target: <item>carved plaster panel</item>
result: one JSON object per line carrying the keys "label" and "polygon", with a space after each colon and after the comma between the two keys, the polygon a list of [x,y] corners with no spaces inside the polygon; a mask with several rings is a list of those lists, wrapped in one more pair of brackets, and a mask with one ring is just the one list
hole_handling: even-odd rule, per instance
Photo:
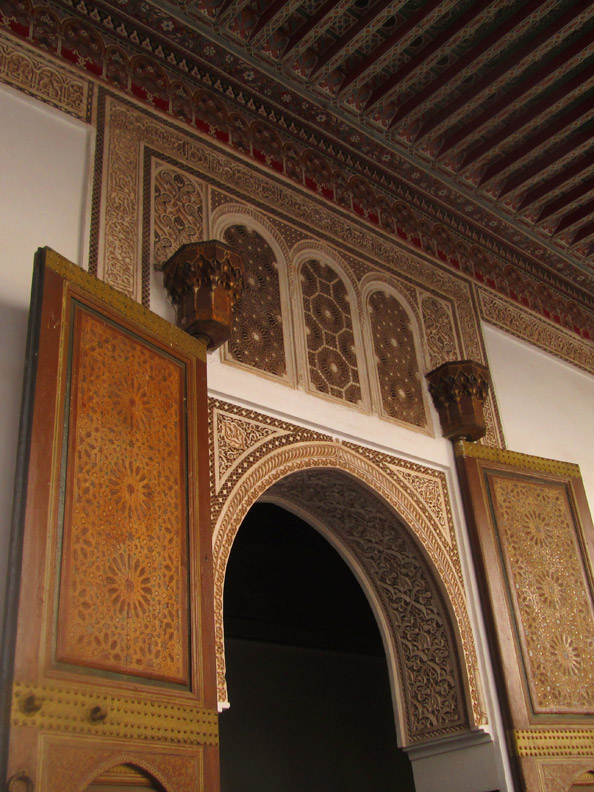
{"label": "carved plaster panel", "polygon": [[455,332],[450,306],[445,302],[431,295],[423,295],[421,301],[422,315],[423,319],[422,324],[425,336],[428,370],[432,370],[445,362],[461,359],[460,351]]}
{"label": "carved plaster panel", "polygon": [[[277,218],[284,217],[323,238],[329,239],[336,248],[355,251],[360,262],[366,261],[366,271],[376,270],[379,274],[399,272],[399,278],[411,293],[411,300],[415,297],[415,284],[422,286],[425,292],[442,298],[455,306],[452,318],[460,339],[460,355],[483,362],[485,354],[471,288],[464,279],[401,249],[381,233],[373,234],[334,208],[322,206],[310,197],[243,162],[233,155],[221,150],[214,141],[202,139],[134,108],[108,95],[105,101],[105,144],[102,151],[103,173],[100,189],[95,194],[98,223],[94,223],[93,234],[97,235],[97,274],[117,288],[139,300],[148,275],[143,270],[136,230],[141,227],[147,182],[140,179],[142,158],[153,157],[175,163],[176,169],[199,175],[205,184],[216,184],[254,206],[273,210]],[[504,443],[495,405],[490,398],[486,406],[488,430],[486,440],[488,444],[500,446]],[[206,227],[210,228],[210,221],[205,219]],[[313,245],[320,243],[312,238]]]}
{"label": "carved plaster panel", "polygon": [[176,252],[181,245],[193,242],[198,242],[204,239],[203,222],[203,211],[205,184],[191,174],[174,167],[155,158],[152,162],[153,172],[152,176],[151,261],[156,270],[160,270],[165,262]]}
{"label": "carved plaster panel", "polygon": [[420,372],[413,334],[408,314],[400,302],[392,295],[380,290],[375,290],[368,297],[369,317],[377,375],[379,384],[382,412],[390,417],[423,429],[427,424]]}
{"label": "carved plaster panel", "polygon": [[228,344],[228,354],[232,359],[281,379],[287,379],[287,367],[285,359],[285,343],[278,266],[273,249],[259,232],[242,224],[233,224],[225,229],[222,239],[242,256],[244,271],[243,290],[234,311],[234,329]]}
{"label": "carved plaster panel", "polygon": [[[351,477],[360,499],[377,505],[377,515],[389,516],[399,528],[404,548],[411,554],[416,542],[422,546],[434,570],[435,583],[426,583],[434,594],[429,597],[437,608],[437,592],[449,601],[455,619],[446,643],[451,648],[460,640],[459,671],[453,665],[441,682],[434,680],[435,719],[431,725],[427,707],[413,696],[406,713],[405,740],[414,741],[467,729],[472,724],[486,721],[480,695],[476,654],[445,478],[442,473],[352,444],[338,443],[323,435],[243,408],[211,400],[211,459],[213,488],[211,493],[215,568],[215,623],[219,696],[222,703],[226,701],[226,694],[222,607],[225,570],[235,535],[250,507],[261,495],[275,493],[270,488],[291,474],[307,470],[327,476],[329,467]],[[401,662],[395,673],[408,667],[395,614],[396,603],[387,598],[381,581],[380,558],[371,552],[369,560],[360,560],[384,605],[383,620],[393,628],[395,652]],[[234,437],[233,460],[223,480],[218,472],[217,448],[227,445],[229,435]],[[362,520],[359,529],[360,555],[367,540],[372,546],[371,533],[366,534],[368,520]],[[324,523],[339,544],[347,539],[327,525],[329,519]],[[251,439],[244,430],[250,426],[256,427]],[[413,632],[405,630],[404,640],[413,640]],[[438,688],[449,693],[443,696],[437,692]],[[401,574],[393,569],[393,580]],[[407,671],[399,678],[404,682]],[[468,694],[468,704],[462,703]]]}
{"label": "carved plaster panel", "polygon": [[88,121],[90,114],[91,101],[93,94],[93,83],[77,73],[71,72],[33,49],[22,45],[16,46],[9,36],[0,31],[0,80],[81,120]]}

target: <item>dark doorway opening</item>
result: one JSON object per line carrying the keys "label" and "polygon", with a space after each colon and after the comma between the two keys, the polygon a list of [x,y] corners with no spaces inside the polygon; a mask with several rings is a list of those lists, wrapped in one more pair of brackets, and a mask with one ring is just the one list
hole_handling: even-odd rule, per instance
{"label": "dark doorway opening", "polygon": [[286,510],[270,503],[258,503],[248,512],[234,543],[226,572],[224,604],[227,680],[231,707],[220,718],[222,792],[414,792],[412,770],[407,755],[397,747],[388,672],[382,641],[372,610],[356,578],[334,548],[313,528]]}

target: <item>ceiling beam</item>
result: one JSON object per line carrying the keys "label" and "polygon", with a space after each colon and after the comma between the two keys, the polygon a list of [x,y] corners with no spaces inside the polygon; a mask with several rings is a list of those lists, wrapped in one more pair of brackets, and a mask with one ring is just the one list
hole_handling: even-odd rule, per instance
{"label": "ceiling beam", "polygon": [[215,27],[221,28],[225,26],[233,16],[237,15],[247,4],[250,0],[224,0],[215,18]]}
{"label": "ceiling beam", "polygon": [[[479,187],[483,187],[486,183],[501,175],[506,171],[514,167],[523,160],[533,155],[535,151],[564,130],[569,134],[571,130],[566,129],[576,124],[586,117],[590,117],[594,108],[594,96],[587,96],[573,108],[559,116],[555,122],[544,127],[541,131],[525,140],[505,154],[491,162],[483,173],[479,181]],[[499,197],[503,196],[502,192]]]}
{"label": "ceiling beam", "polygon": [[[478,145],[468,151],[465,155],[458,171],[463,171],[473,163],[479,160],[508,138],[513,138],[514,134],[521,129],[537,122],[542,125],[544,115],[550,116],[559,111],[561,107],[571,101],[575,100],[580,93],[590,89],[594,83],[594,61],[589,66],[540,100],[538,100],[527,107],[526,111],[517,116],[512,122],[508,122]],[[446,150],[443,146],[439,153],[439,157]],[[594,42],[594,28],[590,33]]]}
{"label": "ceiling beam", "polygon": [[[411,99],[400,106],[389,124],[389,128],[392,128],[400,121],[433,94],[454,78],[470,64],[500,41],[502,37],[507,35],[531,14],[533,10],[542,5],[546,0],[531,0],[476,45],[467,50],[457,61],[445,70],[425,88],[415,94]],[[397,87],[400,81],[397,72],[373,91],[364,110],[369,109],[382,99],[386,99]]]}
{"label": "ceiling beam", "polygon": [[365,13],[339,38],[321,55],[312,72],[312,77],[318,76],[318,81],[321,74],[328,74],[337,67],[379,28],[383,26],[388,18],[397,14],[401,7],[405,4],[407,0],[379,0]]}
{"label": "ceiling beam", "polygon": [[[431,133],[438,134],[441,127],[447,124],[451,126],[457,113],[467,107],[470,101],[474,100],[489,89],[494,90],[498,82],[503,82],[512,69],[517,70],[520,64],[528,58],[533,56],[541,47],[548,44],[550,39],[560,35],[564,28],[575,22],[577,26],[582,23],[580,16],[586,13],[593,4],[594,0],[578,0],[580,1],[551,23],[528,43],[510,54],[488,71],[485,75],[436,114],[429,117],[421,127],[415,139],[417,143]],[[455,133],[456,144],[481,124],[474,119]],[[492,118],[493,112],[489,106],[482,114]],[[569,47],[568,51],[575,55],[575,45]],[[529,87],[533,87],[533,82],[528,78]],[[506,96],[503,101],[508,103]]]}
{"label": "ceiling beam", "polygon": [[342,15],[355,0],[326,0],[308,20],[291,35],[281,57],[282,62],[290,57],[297,58],[323,34],[336,18]]}
{"label": "ceiling beam", "polygon": [[[559,146],[541,157],[527,167],[511,175],[505,183],[497,198],[501,198],[515,191],[536,177],[554,163],[558,162],[572,155],[578,150],[588,145],[594,137],[594,124],[589,128],[578,132]],[[592,151],[584,158],[591,162],[592,158]]]}
{"label": "ceiling beam", "polygon": [[554,237],[555,236],[572,227],[586,218],[594,212],[594,200],[590,200],[580,207],[564,216],[557,225],[553,233]]}
{"label": "ceiling beam", "polygon": [[[550,0],[532,0],[504,22],[477,45],[468,50],[454,63],[446,69],[433,81],[419,91],[407,101],[401,104],[390,122],[389,128],[392,129],[411,113],[430,99],[435,93],[442,92],[444,88],[463,72],[471,73],[469,67],[492,49],[501,39],[513,30],[516,38],[522,33],[527,25],[531,24],[532,20],[526,19],[534,10]],[[557,0],[552,0],[553,4]]]}
{"label": "ceiling beam", "polygon": [[584,172],[592,169],[593,163],[591,155],[587,154],[545,181],[526,192],[521,201],[518,210],[520,212],[524,211],[528,207],[540,202],[548,196],[557,191],[565,184],[573,179],[581,177]]}
{"label": "ceiling beam", "polygon": [[299,0],[273,0],[264,10],[258,18],[254,27],[251,32],[248,42],[252,46],[258,47],[262,45],[275,29],[281,25],[290,16],[294,13],[299,4]]}
{"label": "ceiling beam", "polygon": [[581,198],[585,195],[594,190],[594,176],[582,182],[557,198],[549,201],[543,206],[537,219],[537,224],[550,217],[553,216],[566,209],[573,203]]}
{"label": "ceiling beam", "polygon": [[577,231],[572,240],[570,244],[570,248],[584,241],[589,237],[594,236],[594,221],[585,225]]}
{"label": "ceiling beam", "polygon": [[450,26],[441,32],[425,47],[406,62],[403,66],[398,69],[379,86],[373,91],[366,105],[366,111],[397,88],[406,77],[425,61],[440,51],[455,36],[462,30],[470,27],[472,22],[484,12],[485,4],[483,0],[479,0],[469,8]]}
{"label": "ceiling beam", "polygon": [[[428,18],[442,4],[442,0],[430,0],[397,27],[395,31],[388,36],[381,45],[374,50],[350,71],[341,85],[339,90],[343,91],[355,81],[362,77],[372,68],[380,68],[385,59],[391,59],[395,56],[394,49],[398,44],[402,48],[408,37],[413,38],[419,35],[417,26]],[[446,0],[436,17],[440,16],[450,8],[456,6],[456,0]]]}

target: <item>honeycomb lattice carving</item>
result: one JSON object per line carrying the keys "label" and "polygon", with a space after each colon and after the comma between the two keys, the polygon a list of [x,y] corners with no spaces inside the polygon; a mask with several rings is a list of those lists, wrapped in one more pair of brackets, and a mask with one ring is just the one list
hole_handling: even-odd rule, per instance
{"label": "honeycomb lattice carving", "polygon": [[303,263],[300,272],[305,322],[309,375],[311,383],[316,391],[353,404],[361,403],[361,393],[350,305],[346,287],[339,275],[328,264],[312,259]]}
{"label": "honeycomb lattice carving", "polygon": [[223,236],[225,242],[242,255],[244,266],[244,282],[243,291],[235,308],[234,327],[229,345],[229,353],[234,360],[280,378],[286,378],[286,364],[278,267],[274,252],[264,238],[256,231],[240,224],[228,227]]}
{"label": "honeycomb lattice carving", "polygon": [[371,294],[368,302],[370,321],[380,392],[382,410],[388,417],[423,428],[427,423],[418,363],[410,320],[404,308],[395,297],[382,291],[377,291]]}

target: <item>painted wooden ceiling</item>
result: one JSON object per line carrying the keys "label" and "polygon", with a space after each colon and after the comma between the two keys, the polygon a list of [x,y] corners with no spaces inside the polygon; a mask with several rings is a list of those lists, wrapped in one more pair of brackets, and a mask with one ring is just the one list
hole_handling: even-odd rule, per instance
{"label": "painted wooden ceiling", "polygon": [[283,84],[388,145],[496,211],[517,226],[593,273],[594,255],[594,2],[588,0],[301,0],[156,0],[153,4],[190,28],[195,27]]}

